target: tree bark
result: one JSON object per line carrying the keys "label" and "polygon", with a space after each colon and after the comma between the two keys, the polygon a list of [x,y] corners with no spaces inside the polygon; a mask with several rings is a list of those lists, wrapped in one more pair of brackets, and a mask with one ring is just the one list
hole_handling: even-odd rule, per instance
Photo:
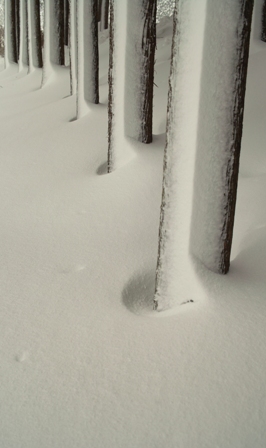
{"label": "tree bark", "polygon": [[17,35],[16,24],[16,0],[5,0],[5,67],[7,68],[10,64],[19,62],[18,61]]}
{"label": "tree bark", "polygon": [[40,15],[40,0],[28,0],[29,34],[29,58],[30,72],[34,68],[43,68],[42,49],[41,38]]}
{"label": "tree bark", "polygon": [[109,8],[109,0],[102,0],[101,5],[101,9],[100,20],[101,24],[100,27],[101,31],[107,29],[108,29]]}
{"label": "tree bark", "polygon": [[20,0],[16,0],[15,6],[16,12],[15,11],[16,21],[16,36],[17,54],[17,59],[19,62],[20,54],[19,56],[20,48],[20,37],[21,33],[20,28],[20,21],[21,23],[20,16]]}
{"label": "tree bark", "polygon": [[69,2],[71,0],[64,0],[64,45],[67,46],[69,45],[69,5],[70,7]]}
{"label": "tree bark", "polygon": [[77,4],[78,8],[78,60],[77,107],[77,117],[79,118],[86,113],[86,102],[90,102],[95,104],[99,104],[99,64],[98,41],[97,1],[98,0],[79,0]]}
{"label": "tree bark", "polygon": [[264,42],[266,42],[266,0],[264,0],[262,8],[261,26],[261,40]]}
{"label": "tree bark", "polygon": [[[129,0],[122,2],[118,0],[111,0],[110,5],[110,55],[109,78],[109,93],[108,144],[108,172],[115,170],[123,156],[119,147],[126,146],[122,143],[124,136],[131,137],[144,143],[150,143],[152,139],[153,90],[154,68],[154,57],[156,42],[156,0],[137,0],[133,2]],[[125,26],[126,22],[126,36],[125,33]]]}
{"label": "tree bark", "polygon": [[77,90],[77,5],[76,0],[70,0],[69,23],[69,43],[70,65],[70,94],[72,95],[76,94]]}

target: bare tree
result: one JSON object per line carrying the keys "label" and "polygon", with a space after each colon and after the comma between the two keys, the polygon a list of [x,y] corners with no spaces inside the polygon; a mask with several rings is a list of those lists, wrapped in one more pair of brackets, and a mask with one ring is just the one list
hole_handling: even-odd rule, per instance
{"label": "bare tree", "polygon": [[77,4],[78,42],[78,62],[77,105],[77,117],[80,117],[86,113],[86,102],[89,102],[97,104],[99,103],[99,65],[98,42],[97,2],[97,0],[79,0]]}
{"label": "bare tree", "polygon": [[10,64],[19,62],[18,61],[17,35],[16,24],[16,0],[5,0],[5,67],[7,68]]}
{"label": "bare tree", "polygon": [[43,68],[42,51],[42,43],[40,21],[40,0],[28,0],[29,33],[28,31],[29,37],[28,41],[29,49],[29,60],[30,72],[34,68]]}
{"label": "bare tree", "polygon": [[[218,0],[206,0],[206,17],[201,17],[202,13],[196,0],[178,0],[176,4],[174,19],[174,30],[168,104],[167,137],[164,160],[164,173],[159,238],[159,246],[154,303],[156,308],[163,309],[189,301],[198,300],[200,293],[196,268],[198,264],[223,275],[229,269],[237,186],[238,171],[243,119],[244,104],[253,0],[237,0],[233,2],[222,2]],[[201,35],[197,34],[197,42],[193,30],[196,23],[201,25]],[[197,46],[202,40],[203,50]]]}
{"label": "bare tree", "polygon": [[69,42],[70,64],[70,91],[71,95],[76,94],[77,90],[77,5],[76,0],[70,0],[69,21]]}
{"label": "bare tree", "polygon": [[19,14],[20,20],[20,27],[19,25],[20,34],[19,43],[20,41],[19,56],[19,68],[20,72],[22,70],[29,65],[28,41],[28,5],[27,0],[20,0],[19,4],[20,8]]}
{"label": "bare tree", "polygon": [[266,42],[266,0],[264,0],[263,3],[262,9],[261,24],[261,40],[264,42]]}

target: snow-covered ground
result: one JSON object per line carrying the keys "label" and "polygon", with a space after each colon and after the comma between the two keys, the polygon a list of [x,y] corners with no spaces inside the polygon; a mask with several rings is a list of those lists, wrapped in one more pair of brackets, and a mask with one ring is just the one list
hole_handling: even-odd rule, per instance
{"label": "snow-covered ground", "polygon": [[108,40],[100,44],[100,105],[90,107],[90,113],[75,122],[75,98],[69,96],[69,77],[67,69],[60,69],[40,91],[41,71],[37,70],[27,76],[11,67],[0,74],[0,211],[1,264],[0,329],[0,448],[200,448],[264,448],[266,444],[266,352],[265,348],[266,288],[265,262],[266,256],[266,155],[265,145],[266,93],[266,45],[253,41],[249,67],[241,165],[231,272],[225,277],[209,272],[205,279],[205,300],[198,306],[196,302],[183,305],[169,315],[152,312],[161,194],[163,153],[171,36],[171,29],[166,21],[159,29],[160,37],[156,56],[154,141],[151,145],[134,144],[135,157],[111,174],[106,175],[107,141],[107,92]]}

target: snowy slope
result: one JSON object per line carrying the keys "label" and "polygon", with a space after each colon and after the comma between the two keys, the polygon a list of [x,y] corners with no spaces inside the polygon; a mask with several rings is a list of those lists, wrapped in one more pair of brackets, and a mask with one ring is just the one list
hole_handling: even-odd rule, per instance
{"label": "snowy slope", "polygon": [[264,448],[266,443],[265,328],[266,306],[265,295],[266,217],[265,202],[266,198],[265,105],[266,47],[257,47],[250,59],[241,167],[232,266],[227,277],[205,272],[206,299],[199,308],[196,303],[184,305],[167,316],[151,311],[157,248],[168,76],[171,39],[166,31],[158,41],[155,98],[155,137],[152,145],[135,144],[135,158],[112,174],[106,175],[107,131],[107,40],[101,44],[100,86],[101,102],[79,121],[72,121],[75,114],[75,98],[69,96],[68,70],[60,69],[52,81],[40,91],[41,73],[38,69],[26,77],[17,76],[14,67],[0,73],[0,204],[1,220],[0,379],[0,446],[4,448],[121,448],[195,448],[202,447],[241,448],[245,447]]}

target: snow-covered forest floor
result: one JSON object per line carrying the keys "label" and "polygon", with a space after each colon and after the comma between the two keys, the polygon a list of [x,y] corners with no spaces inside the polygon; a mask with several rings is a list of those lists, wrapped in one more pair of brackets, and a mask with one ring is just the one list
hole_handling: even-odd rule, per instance
{"label": "snow-covered forest floor", "polygon": [[75,122],[75,98],[69,96],[69,77],[67,69],[60,69],[45,87],[40,91],[41,70],[26,76],[13,68],[0,72],[0,211],[1,264],[0,329],[0,446],[4,448],[131,448],[266,447],[265,321],[266,315],[266,152],[265,148],[266,92],[266,45],[253,41],[249,65],[243,143],[231,270],[226,276],[208,273],[204,282],[205,300],[183,305],[167,314],[152,312],[152,303],[157,251],[167,93],[170,57],[171,29],[166,20],[159,28],[155,82],[154,143],[149,145],[133,144],[134,158],[111,174],[106,175],[107,139],[107,96],[108,40],[100,44],[100,106],[90,106],[87,116]]}

